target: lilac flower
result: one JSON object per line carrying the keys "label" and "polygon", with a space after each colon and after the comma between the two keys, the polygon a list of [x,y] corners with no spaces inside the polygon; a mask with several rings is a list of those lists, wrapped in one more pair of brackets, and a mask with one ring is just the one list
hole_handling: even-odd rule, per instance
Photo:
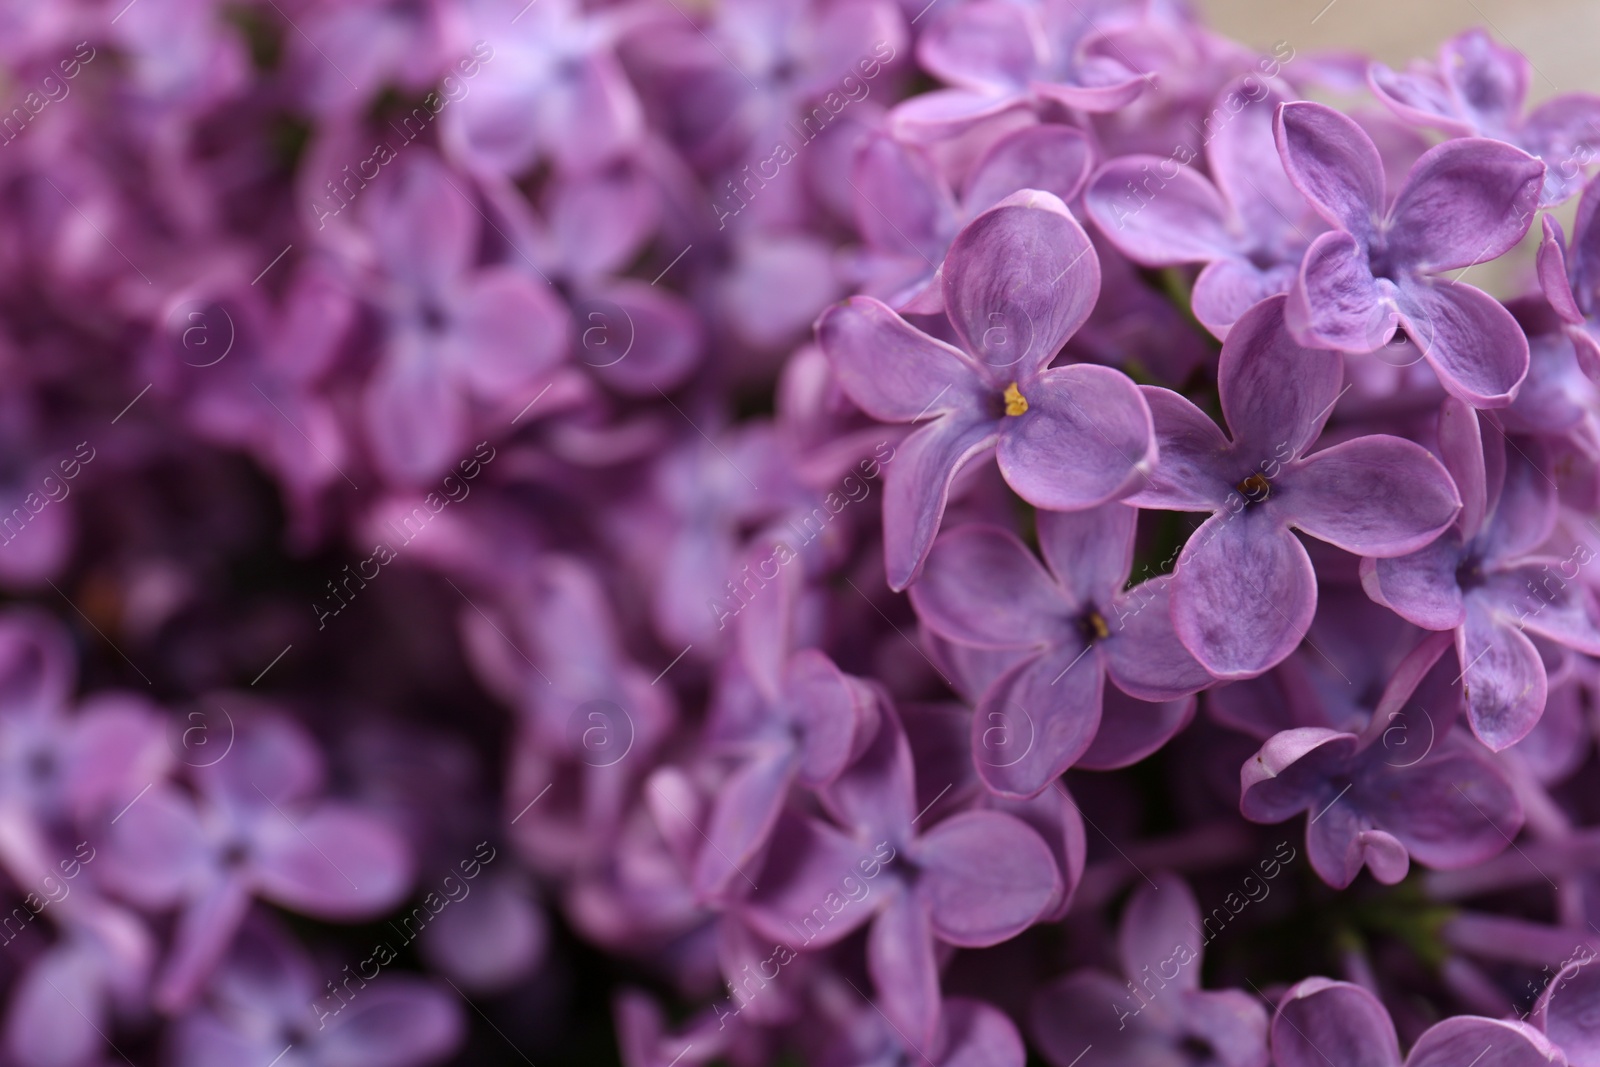
{"label": "lilac flower", "polygon": [[[1037,795],[1086,752],[1098,732],[1106,676],[1128,694],[1150,701],[1173,700],[1208,686],[1213,680],[1174,635],[1164,581],[1153,590],[1123,590],[1131,567],[1136,510],[1116,502],[1077,514],[1041,513],[1037,525],[1047,571],[1012,534],[992,526],[968,525],[946,533],[936,542],[922,576],[909,592],[919,616],[930,629],[951,641],[976,647],[1025,649],[1029,652],[987,687],[972,718],[972,746],[980,774],[991,789],[1013,797]],[[1014,758],[997,759],[986,743],[997,726],[1026,737],[1028,750]]]}
{"label": "lilac flower", "polygon": [[[1434,708],[1438,715],[1413,702],[1413,692],[1443,654],[1448,640],[1429,636],[1402,663],[1376,707],[1368,726],[1359,734],[1320,727],[1297,727],[1275,734],[1241,769],[1241,812],[1252,821],[1275,823],[1306,811],[1308,857],[1319,875],[1336,889],[1350,885],[1365,864],[1379,881],[1391,885],[1406,877],[1411,857],[1435,869],[1460,869],[1486,860],[1501,852],[1522,825],[1522,810],[1510,781],[1499,766],[1469,745],[1455,742],[1448,735],[1454,708]],[[1420,723],[1425,715],[1435,734],[1435,743],[1415,756],[1388,743],[1397,716]]]}
{"label": "lilac flower", "polygon": [[368,431],[380,470],[397,482],[414,484],[437,476],[468,450],[481,407],[510,404],[545,382],[565,352],[566,310],[542,282],[533,282],[509,266],[474,267],[480,217],[460,178],[452,179],[439,161],[415,150],[399,163],[401,170],[365,195],[366,219],[377,258],[386,275],[377,295],[389,321],[385,355],[366,392],[365,403]]}
{"label": "lilac flower", "polygon": [[878,728],[877,696],[866,682],[843,673],[822,651],[802,646],[796,631],[798,568],[781,570],[775,589],[764,590],[741,613],[735,633],[738,656],[730,661],[708,727],[709,753],[734,752],[742,757],[716,794],[692,879],[701,897],[715,899],[744,888],[744,874],[766,845],[795,781],[817,791],[833,781],[865,750]]}
{"label": "lilac flower", "polygon": [[1367,353],[1388,342],[1400,328],[1421,351],[1448,391],[1478,406],[1505,406],[1513,397],[1527,370],[1527,341],[1508,312],[1490,296],[1457,280],[1441,284],[1436,275],[1492,260],[1513,247],[1530,228],[1545,166],[1521,150],[1500,142],[1477,138],[1454,139],[1429,150],[1416,162],[1392,202],[1387,199],[1382,161],[1371,139],[1353,120],[1322,104],[1296,101],[1279,107],[1276,130],[1279,150],[1290,179],[1334,229],[1312,241],[1290,295],[1287,322],[1303,344]]}
{"label": "lilac flower", "polygon": [[462,96],[444,108],[442,139],[448,153],[469,170],[489,175],[518,176],[542,159],[551,158],[565,170],[588,172],[624,153],[640,139],[643,111],[611,48],[624,27],[617,10],[587,15],[574,0],[544,0],[530,9],[510,0],[463,0],[455,15],[465,23],[461,50],[480,62],[478,71]]}
{"label": "lilac flower", "polygon": [[1022,128],[998,138],[968,172],[958,201],[930,154],[918,146],[905,144],[882,133],[867,136],[855,152],[853,184],[858,191],[856,225],[869,247],[867,295],[878,296],[898,311],[928,313],[943,310],[936,272],[961,224],[1021,189],[1040,189],[1070,204],[1084,186],[1093,157],[1085,135],[1067,126],[1041,124]]}
{"label": "lilac flower", "polygon": [[[1274,1016],[1271,1031],[1273,1060],[1277,1067],[1402,1067],[1397,1036],[1388,1012],[1372,993],[1357,985],[1316,977],[1300,982],[1285,993]],[[1476,1061],[1484,1067],[1559,1067],[1566,1062],[1559,1049],[1532,1027],[1523,1023],[1470,1016],[1458,1016],[1440,1021],[1421,1034],[1404,1061],[1404,1067],[1456,1067]]]}
{"label": "lilac flower", "polygon": [[1170,390],[1143,387],[1152,408],[1163,461],[1130,501],[1137,506],[1213,513],[1184,544],[1171,579],[1171,612],[1178,637],[1206,670],[1220,678],[1249,677],[1283,660],[1301,640],[1316,610],[1316,578],[1310,557],[1291,531],[1292,527],[1366,558],[1403,555],[1427,544],[1449,525],[1462,504],[1442,465],[1415,443],[1383,434],[1360,437],[1307,456],[1340,394],[1343,361],[1337,354],[1303,348],[1289,335],[1283,320],[1286,297],[1273,297],[1255,306],[1236,323],[1224,345],[1217,372],[1222,411],[1233,434],[1231,442],[1196,405]]}
{"label": "lilac flower", "polygon": [[1084,321],[1099,289],[1099,270],[1088,239],[1060,201],[1048,193],[1023,190],[978,216],[955,238],[941,274],[943,298],[959,348],[921,333],[876,299],[856,297],[824,314],[817,324],[819,342],[846,392],[865,412],[885,421],[914,423],[931,414],[935,420],[906,438],[887,480],[884,513],[886,563],[891,587],[902,590],[916,579],[936,535],[954,477],[972,459],[994,446],[1005,480],[1029,503],[1052,510],[1078,510],[1126,496],[1156,460],[1149,410],[1132,381],[1110,368],[1082,364],[1048,368],[1058,349]]}
{"label": "lilac flower", "polygon": [[1539,282],[1546,298],[1560,320],[1563,333],[1571,340],[1582,368],[1593,379],[1600,380],[1600,341],[1595,332],[1600,313],[1600,274],[1596,274],[1596,265],[1600,260],[1600,228],[1595,220],[1600,207],[1600,183],[1591,183],[1585,190],[1578,207],[1571,244],[1567,246],[1560,222],[1547,213],[1543,218],[1543,240],[1539,249],[1537,263]]}
{"label": "lilac flower", "polygon": [[917,60],[924,69],[953,88],[924,93],[897,106],[891,117],[893,129],[913,140],[937,140],[1016,107],[1047,108],[1052,105],[1092,112],[1113,111],[1138,97],[1149,86],[1149,75],[1128,68],[1111,39],[1115,32],[1138,24],[1141,6],[1117,0],[1048,0],[1035,4],[1003,0],[981,0],[954,8],[922,32],[917,47]]}
{"label": "lilac flower", "polygon": [[1287,177],[1274,142],[1273,119],[1278,104],[1293,97],[1289,87],[1248,76],[1229,84],[1206,119],[1204,144],[1210,179],[1190,167],[1197,154],[1186,145],[1168,157],[1129,155],[1110,160],[1096,172],[1085,195],[1085,210],[1109,241],[1127,256],[1146,267],[1204,262],[1191,296],[1195,317],[1220,339],[1255,302],[1290,289],[1310,239],[1325,228]]}
{"label": "lilac flower", "polygon": [[1571,1067],[1596,1067],[1600,1062],[1600,1018],[1596,1017],[1595,1006],[1600,1003],[1600,972],[1594,967],[1595,957],[1592,951],[1584,957],[1567,964],[1549,979],[1534,1008],[1533,1023],[1552,1043],[1561,1049]]}
{"label": "lilac flower", "polygon": [[1578,189],[1584,171],[1600,149],[1600,98],[1588,93],[1564,94],[1543,103],[1524,116],[1532,66],[1520,52],[1496,44],[1486,31],[1474,27],[1442,43],[1436,64],[1415,61],[1404,74],[1375,61],[1368,69],[1368,81],[1374,93],[1399,117],[1416,125],[1438,129],[1451,136],[1484,137],[1503,141],[1547,162],[1540,204],[1546,207],[1563,203]]}
{"label": "lilac flower", "polygon": [[1202,928],[1200,907],[1186,883],[1171,875],[1157,874],[1155,880],[1139,886],[1126,908],[1118,931],[1117,948],[1125,982],[1099,970],[1079,970],[1042,988],[1035,994],[1030,1013],[1031,1029],[1046,1058],[1056,1067],[1122,1067],[1136,1063],[1180,1067],[1267,1067],[1267,1012],[1253,995],[1240,990],[1202,991],[1199,976],[1209,928]]}
{"label": "lilac flower", "polygon": [[405,843],[385,824],[348,805],[317,799],[324,775],[322,758],[311,739],[288,719],[262,714],[230,720],[237,732],[229,753],[208,766],[191,768],[199,796],[194,797],[169,783],[158,783],[108,825],[106,854],[101,860],[118,895],[150,909],[181,908],[172,948],[154,990],[154,1001],[171,1011],[191,1004],[218,963],[256,895],[300,912],[332,919],[377,916],[399,902],[412,878],[412,861]]}
{"label": "lilac flower", "polygon": [[906,1043],[882,1014],[869,1004],[859,1004],[852,1016],[840,1024],[838,1037],[813,1061],[819,1067],[894,1067],[922,1063],[938,1067],[1022,1067],[1028,1057],[1021,1036],[1007,1015],[983,1001],[965,997],[952,997],[944,1001],[942,1051],[932,1059]]}
{"label": "lilac flower", "polygon": [[1020,933],[1058,898],[1062,879],[1048,847],[1024,821],[997,811],[969,811],[952,815],[922,830],[916,826],[914,770],[904,734],[893,714],[886,714],[873,744],[855,765],[819,795],[846,830],[814,818],[788,817],[779,824],[769,856],[746,903],[746,918],[757,931],[797,949],[831,945],[868,922],[867,963],[884,1014],[910,1044],[925,1055],[939,1056],[941,1008],[937,943],[976,947],[996,944]]}
{"label": "lilac flower", "polygon": [[332,971],[325,988],[318,985],[318,974],[302,948],[260,914],[247,922],[209,987],[206,1003],[185,1015],[173,1029],[169,1054],[177,1067],[224,1067],[233,1064],[277,1061],[286,1067],[333,1067],[357,1063],[374,1067],[422,1067],[445,1059],[463,1042],[464,1016],[456,996],[414,976],[379,972],[374,979],[363,979],[360,968]]}
{"label": "lilac flower", "polygon": [[1531,636],[1591,654],[1600,654],[1600,606],[1590,585],[1576,580],[1582,561],[1544,550],[1556,521],[1555,488],[1536,463],[1537,447],[1530,443],[1507,451],[1507,440],[1494,423],[1457,400],[1449,400],[1439,416],[1440,449],[1466,502],[1453,528],[1432,544],[1400,558],[1363,561],[1361,578],[1370,596],[1419,626],[1434,630],[1454,630],[1457,654],[1465,683],[1468,720],[1475,735],[1492,750],[1503,750],[1527,734],[1537,722],[1545,704],[1548,680],[1543,655]]}

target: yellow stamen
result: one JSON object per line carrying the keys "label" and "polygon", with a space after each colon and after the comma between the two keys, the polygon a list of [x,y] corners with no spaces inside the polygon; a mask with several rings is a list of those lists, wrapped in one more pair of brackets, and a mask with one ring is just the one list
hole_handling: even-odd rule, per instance
{"label": "yellow stamen", "polygon": [[1087,621],[1093,632],[1095,639],[1100,640],[1109,637],[1110,633],[1109,628],[1104,618],[1098,611],[1090,613]]}
{"label": "yellow stamen", "polygon": [[1028,411],[1029,407],[1028,401],[1021,393],[1015,380],[1007,386],[1003,394],[1006,416],[1019,416]]}
{"label": "yellow stamen", "polygon": [[1246,499],[1255,502],[1264,501],[1270,495],[1271,485],[1267,478],[1258,472],[1246,477],[1236,488]]}

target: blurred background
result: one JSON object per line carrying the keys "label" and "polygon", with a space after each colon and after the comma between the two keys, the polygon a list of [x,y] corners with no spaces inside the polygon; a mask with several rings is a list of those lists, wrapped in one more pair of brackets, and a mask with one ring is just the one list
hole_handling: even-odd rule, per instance
{"label": "blurred background", "polygon": [[1414,57],[1434,57],[1441,39],[1473,26],[1482,26],[1504,42],[1522,51],[1535,67],[1531,91],[1535,100],[1578,90],[1600,91],[1600,66],[1595,63],[1595,42],[1600,39],[1600,4],[1578,0],[1331,0],[1197,0],[1197,8],[1219,31],[1261,48],[1285,40],[1297,49],[1356,48],[1398,68]]}

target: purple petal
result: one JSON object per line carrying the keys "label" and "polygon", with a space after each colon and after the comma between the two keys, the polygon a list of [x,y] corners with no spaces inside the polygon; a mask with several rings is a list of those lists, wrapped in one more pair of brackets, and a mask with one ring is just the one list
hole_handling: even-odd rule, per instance
{"label": "purple petal", "polygon": [[1540,655],[1530,640],[1519,628],[1495,617],[1472,597],[1468,599],[1464,625],[1458,630],[1457,647],[1466,687],[1469,722],[1474,734],[1491,749],[1500,752],[1525,736],[1538,721],[1547,697],[1547,677]]}
{"label": "purple petal", "polygon": [[956,231],[956,204],[952,194],[927,153],[919,147],[904,145],[881,133],[866,137],[856,152],[852,179],[856,187],[855,218],[858,231],[868,243],[880,249],[909,253],[937,264],[941,260]]}
{"label": "purple petal", "polygon": [[1062,890],[1061,874],[1046,843],[1023,821],[998,811],[971,811],[943,820],[919,838],[909,859],[919,868],[916,892],[926,903],[933,930],[942,941],[966,947],[988,947],[1015,936],[1034,922]]}
{"label": "purple petal", "polygon": [[1188,957],[1176,977],[1160,974],[1178,990],[1190,991],[1199,989],[1204,940],[1201,930],[1199,905],[1187,883],[1177,876],[1158,872],[1152,885],[1148,880],[1140,884],[1123,913],[1118,930],[1118,958],[1125,974],[1136,978],[1148,968],[1159,973],[1159,965],[1177,955]]}
{"label": "purple petal", "polygon": [[1399,321],[1392,293],[1394,283],[1380,283],[1372,274],[1365,251],[1355,237],[1341,231],[1331,231],[1316,238],[1308,248],[1285,309],[1285,320],[1292,333],[1303,342],[1348,352],[1369,352],[1387,343],[1392,338]]}
{"label": "purple petal", "polygon": [[706,840],[695,865],[693,882],[696,894],[708,900],[720,898],[731,890],[736,892],[753,873],[757,857],[766,846],[785,803],[794,777],[797,754],[790,745],[775,743],[741,765],[720,786],[706,831]]}
{"label": "purple petal", "polygon": [[909,891],[895,891],[874,922],[867,938],[867,962],[882,1012],[915,1048],[931,1047],[937,1035],[941,1007],[938,968],[934,948],[934,930],[928,907],[920,895]]}
{"label": "purple petal", "polygon": [[1016,91],[975,91],[963,89],[946,89],[922,93],[895,106],[890,117],[890,128],[895,135],[914,142],[938,142],[957,135],[976,124],[1023,105],[1027,98]]}
{"label": "purple petal", "polygon": [[882,892],[898,892],[885,883],[868,880],[868,870],[883,878],[881,857],[870,844],[864,844],[819,821],[785,814],[772,834],[774,845],[763,868],[757,875],[759,888],[752,891],[741,909],[746,921],[761,934],[793,947],[822,948],[837,942],[873,918]]}
{"label": "purple petal", "polygon": [[1522,827],[1523,810],[1505,773],[1493,762],[1469,750],[1440,752],[1409,767],[1402,755],[1378,761],[1361,787],[1375,821],[1401,841],[1407,851],[1417,862],[1439,869],[1457,869],[1481,863],[1503,852]]}
{"label": "purple petal", "polygon": [[1069,125],[1043,124],[1023,128],[999,138],[973,166],[967,177],[962,194],[962,206],[970,215],[983,211],[1022,189],[1038,189],[1055,195],[1065,203],[1072,203],[1088,180],[1094,157],[1088,138]]}
{"label": "purple petal", "polygon": [[1312,455],[1282,475],[1282,509],[1289,523],[1315,537],[1361,556],[1398,557],[1426,546],[1453,522],[1462,505],[1444,466],[1419,444],[1396,437],[1377,434],[1351,440]]}
{"label": "purple petal", "polygon": [[1179,558],[1172,588],[1173,621],[1179,638],[1206,670],[1219,678],[1239,678],[1261,673],[1282,660],[1299,644],[1314,617],[1316,600],[1315,574],[1309,556],[1296,538],[1260,509],[1247,509],[1234,514],[1218,514],[1207,520],[1190,538]]}
{"label": "purple petal", "polygon": [[1576,561],[1561,561],[1553,558],[1547,561],[1538,560],[1492,575],[1485,585],[1484,596],[1498,599],[1502,618],[1568,648],[1591,655],[1600,655],[1600,608],[1592,587],[1563,578],[1559,572]]}
{"label": "purple petal", "polygon": [[1548,982],[1539,999],[1533,1015],[1534,1022],[1550,1040],[1564,1051],[1573,1067],[1593,1067],[1600,1062],[1600,1014],[1595,1009],[1600,1003],[1600,970],[1590,966],[1594,961],[1592,951],[1587,957],[1568,964]]}
{"label": "purple petal", "polygon": [[462,1043],[467,1031],[462,1007],[455,996],[419,979],[392,975],[386,982],[354,999],[339,1012],[316,1047],[317,1060],[328,1067],[423,1067],[449,1057]]}
{"label": "purple petal", "polygon": [[389,825],[364,812],[330,802],[292,820],[286,812],[267,815],[257,829],[253,843],[256,850],[253,871],[260,895],[291,909],[322,918],[347,920],[373,917],[393,907],[408,893],[413,873],[413,862],[405,842]]}
{"label": "purple petal", "polygon": [[1463,539],[1470,539],[1477,536],[1487,512],[1489,499],[1482,433],[1476,411],[1472,406],[1455,397],[1448,397],[1441,408],[1438,426],[1439,450],[1445,466],[1462,499],[1463,505],[1459,521]]}
{"label": "purple petal", "polygon": [[954,411],[981,398],[983,386],[979,373],[964,354],[912,327],[884,303],[870,297],[854,297],[827,310],[817,321],[817,339],[841,387],[864,412],[886,422],[905,422]]}
{"label": "purple petal", "polygon": [[971,459],[994,446],[995,424],[987,419],[979,421],[960,413],[940,418],[902,440],[893,466],[886,478],[883,515],[886,576],[891,588],[901,592],[918,578],[938,531],[953,480]]}
{"label": "purple petal", "polygon": [[1542,216],[1543,238],[1538,250],[1536,262],[1538,279],[1543,293],[1559,317],[1567,323],[1581,326],[1584,321],[1584,316],[1575,299],[1568,276],[1565,248],[1565,239],[1560,222],[1550,213]]}
{"label": "purple petal", "polygon": [[1085,193],[1084,209],[1103,234],[1125,255],[1144,266],[1158,266],[1209,261],[1238,252],[1241,243],[1232,231],[1232,213],[1211,181],[1187,168],[1179,168],[1169,179],[1160,172],[1173,161],[1152,156],[1128,156],[1114,160],[1097,170]]}
{"label": "purple petal", "polygon": [[1474,27],[1444,42],[1439,51],[1439,70],[1461,103],[1482,129],[1511,129],[1518,122],[1529,87],[1530,65],[1525,57],[1515,50],[1498,44],[1482,29]]}
{"label": "purple petal", "polygon": [[1375,61],[1368,68],[1368,83],[1374,94],[1401,119],[1410,125],[1439,128],[1454,136],[1470,136],[1477,132],[1475,124],[1464,115],[1459,102],[1444,83],[1432,71],[1399,73]]}
{"label": "purple petal", "polygon": [[1181,1001],[1181,1023],[1187,1035],[1204,1043],[1212,1049],[1218,1062],[1226,1067],[1268,1067],[1269,1059],[1267,1050],[1269,1021],[1267,1009],[1256,995],[1240,990],[1188,993]]}
{"label": "purple petal", "polygon": [[1461,545],[1453,536],[1445,535],[1418,552],[1392,559],[1363,560],[1361,567],[1362,586],[1374,602],[1390,608],[1409,621],[1430,630],[1450,630],[1460,625],[1465,617],[1465,602],[1455,574],[1462,561]]}
{"label": "purple petal", "polygon": [[843,823],[849,826],[871,828],[871,832],[898,844],[909,839],[916,810],[915,777],[911,751],[904,729],[887,707],[880,726],[866,750],[842,776],[818,793],[823,805]]}
{"label": "purple petal", "polygon": [[1121,504],[1109,504],[1075,513],[1047,512],[1037,517],[1037,536],[1045,561],[1068,594],[1073,605],[1097,605],[1102,612],[1109,612],[1112,600],[1121,590],[1131,569],[1137,511]]}
{"label": "purple petal", "polygon": [[1061,201],[1050,193],[1028,190],[1014,194],[973,219],[954,239],[941,272],[945,309],[964,350],[972,354],[991,381],[1028,380],[1044,367],[1085,321],[1101,289],[1099,261],[1086,234]]}
{"label": "purple petal", "polygon": [[1387,1011],[1374,995],[1357,985],[1312,977],[1301,982],[1285,993],[1272,1022],[1271,1038],[1274,1061],[1278,1067],[1325,1067],[1329,1062],[1344,1067],[1401,1067],[1398,1039]]}
{"label": "purple petal", "polygon": [[1419,1037],[1406,1060],[1406,1067],[1453,1067],[1477,1059],[1476,1067],[1550,1067],[1561,1064],[1564,1058],[1560,1049],[1554,1047],[1544,1035],[1524,1023],[1458,1015],[1432,1026]]}
{"label": "purple petal", "polygon": [[1008,648],[1041,645],[1056,633],[1055,617],[1074,606],[1055,579],[1011,532],[989,525],[967,525],[945,533],[936,542],[923,573],[908,593],[921,621],[936,633],[950,640],[981,648]]}
{"label": "purple petal", "polygon": [[984,0],[959,7],[927,28],[917,44],[917,61],[928,72],[945,83],[970,89],[1011,90],[1022,88],[1043,45],[1037,25],[1024,14],[1024,10],[1008,3]]}
{"label": "purple petal", "polygon": [[1027,410],[1019,416],[1004,416],[999,427],[997,457],[1001,473],[1014,491],[1037,508],[1075,512],[1127,496],[1157,463],[1157,449],[1151,412],[1139,387],[1120,371],[1093,364],[1076,364],[1044,371],[1026,385]]}
{"label": "purple petal", "polygon": [[992,791],[1010,797],[1031,797],[1043,791],[1088,749],[1101,719],[1104,672],[1093,651],[1074,641],[1016,664],[993,682],[976,707],[972,724],[972,749],[980,776]]}
{"label": "purple petal", "polygon": [[1436,284],[1407,280],[1401,283],[1397,307],[1408,337],[1422,351],[1447,391],[1478,408],[1506,406],[1527,374],[1529,359],[1528,340],[1517,322],[1499,301],[1472,286],[1454,283]]}
{"label": "purple petal", "polygon": [[1234,323],[1254,305],[1271,297],[1289,292],[1298,275],[1298,264],[1286,263],[1264,269],[1245,259],[1218,259],[1208,264],[1196,279],[1191,295],[1191,307],[1196,319],[1217,337],[1225,340]]}
{"label": "purple petal", "polygon": [[798,772],[802,781],[814,788],[834,780],[867,743],[866,730],[877,723],[875,696],[865,683],[843,673],[826,655],[815,649],[803,649],[791,658],[786,674],[782,715],[802,732]]}
{"label": "purple petal", "polygon": [[1232,490],[1230,462],[1232,446],[1214,421],[1186,398],[1173,391],[1147,385],[1141,389],[1152,416],[1159,459],[1139,490],[1125,501],[1138,507],[1185,511],[1211,511],[1220,508]]}
{"label": "purple petal", "polygon": [[1118,686],[1141,701],[1169,701],[1186,696],[1210,685],[1214,681],[1178,638],[1173,627],[1170,603],[1171,583],[1169,578],[1159,577],[1136,586],[1116,602],[1112,614],[1106,614],[1112,635],[1099,646],[1107,669]]}
{"label": "purple petal", "polygon": [[1023,1067],[1026,1059],[1026,1050],[1015,1026],[1005,1014],[992,1006],[981,1001],[954,996],[944,1003],[944,1016],[947,1032],[945,1048],[938,1067]]}
{"label": "purple petal", "polygon": [[1131,986],[1099,971],[1079,970],[1040,989],[1034,996],[1029,1018],[1029,1028],[1045,1059],[1055,1067],[1187,1067],[1191,1062],[1161,1010],[1163,1003],[1158,987],[1148,1002]]}
{"label": "purple petal", "polygon": [[1157,751],[1191,722],[1199,703],[1194,696],[1152,702],[1128,696],[1115,683],[1104,690],[1102,718],[1093,742],[1074,765],[1082,770],[1112,770],[1134,765]]}
{"label": "purple petal", "polygon": [[1544,178],[1544,164],[1516,147],[1486,138],[1463,138],[1445,142],[1427,151],[1413,166],[1390,211],[1391,226],[1385,239],[1393,257],[1425,273],[1440,273],[1497,258],[1516,245],[1532,226]]}
{"label": "purple petal", "polygon": [[1222,408],[1240,458],[1260,470],[1264,464],[1300,456],[1316,440],[1338,397],[1343,374],[1343,360],[1338,354],[1304,347],[1293,339],[1284,322],[1286,298],[1272,297],[1249,310],[1231,329],[1218,362],[1218,385]]}
{"label": "purple petal", "polygon": [[1240,775],[1241,791],[1240,812],[1254,822],[1273,823],[1285,821],[1319,801],[1325,778],[1345,770],[1359,740],[1353,735],[1322,727],[1297,727],[1279,732],[1267,740],[1258,752],[1242,765]]}
{"label": "purple petal", "polygon": [[1276,117],[1276,139],[1287,175],[1329,223],[1365,240],[1385,209],[1385,183],[1381,157],[1371,139],[1354,120],[1326,105],[1307,101],[1282,104]]}

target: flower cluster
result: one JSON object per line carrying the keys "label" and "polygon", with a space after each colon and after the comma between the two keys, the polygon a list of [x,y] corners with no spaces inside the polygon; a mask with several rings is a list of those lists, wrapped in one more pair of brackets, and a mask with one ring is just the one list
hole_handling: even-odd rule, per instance
{"label": "flower cluster", "polygon": [[1166,0],[0,0],[0,570],[0,1061],[18,1067],[549,1064],[1017,1067],[1600,1067],[1600,576],[1600,96],[1559,95],[1528,110],[1530,64],[1479,30],[1402,71],[1281,41],[1264,53],[1222,38]]}

